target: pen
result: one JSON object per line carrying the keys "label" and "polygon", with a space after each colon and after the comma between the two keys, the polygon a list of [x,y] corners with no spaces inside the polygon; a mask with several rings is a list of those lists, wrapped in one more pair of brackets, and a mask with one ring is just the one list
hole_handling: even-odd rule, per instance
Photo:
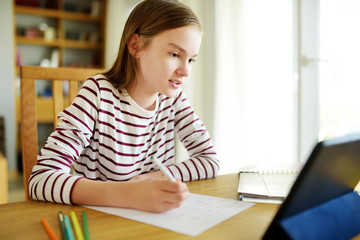
{"label": "pen", "polygon": [[66,231],[64,220],[64,217],[61,211],[59,211],[58,216],[61,229],[62,235],[64,240],[67,240]]}
{"label": "pen", "polygon": [[47,233],[51,240],[59,240],[59,238],[58,238],[53,230],[46,219],[43,216],[41,219],[41,222],[45,229]]}
{"label": "pen", "polygon": [[70,221],[68,217],[69,216],[64,216],[64,219],[66,231],[67,239],[70,240],[75,240],[71,226]]}
{"label": "pen", "polygon": [[152,155],[152,158],[153,160],[160,169],[163,174],[169,178],[172,182],[176,182],[175,178],[172,175],[168,169],[168,168],[165,167],[155,156],[156,155]]}
{"label": "pen", "polygon": [[84,233],[85,240],[89,240],[90,239],[89,230],[88,226],[87,215],[85,211],[83,211],[82,214],[83,223]]}
{"label": "pen", "polygon": [[83,234],[80,226],[78,220],[74,211],[71,211],[70,214],[71,218],[74,228],[75,235],[77,240],[84,240],[84,236]]}

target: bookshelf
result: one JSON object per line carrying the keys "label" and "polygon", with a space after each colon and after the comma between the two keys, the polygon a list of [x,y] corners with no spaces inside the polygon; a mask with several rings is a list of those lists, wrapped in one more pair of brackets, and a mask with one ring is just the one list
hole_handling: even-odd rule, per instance
{"label": "bookshelf", "polygon": [[[20,65],[39,65],[53,67],[82,67],[103,68],[104,64],[104,52],[106,4],[106,0],[13,0],[14,17],[15,49],[16,63],[15,61],[16,77],[18,74]],[[39,81],[37,88],[39,97],[38,98],[38,113],[41,117],[41,123],[52,123],[52,116],[49,110],[51,107],[51,101],[46,99],[46,94],[49,94],[49,89],[51,89],[46,82]],[[17,103],[17,120],[20,120],[18,105]]]}
{"label": "bookshelf", "polygon": [[[106,4],[106,0],[13,0],[14,38],[15,71],[17,91],[16,98],[16,118],[18,126],[20,127],[20,91],[19,68],[22,65],[34,65],[48,67],[80,67],[103,68],[104,66]],[[53,130],[52,100],[46,96],[51,95],[51,83],[47,81],[41,80],[36,82],[37,96],[37,113],[39,140],[39,145],[43,144],[47,137]],[[19,128],[17,131],[17,146],[18,152],[21,151],[20,134]]]}
{"label": "bookshelf", "polygon": [[17,70],[19,65],[38,65],[47,63],[51,66],[94,67],[103,68],[104,54],[105,24],[105,18],[106,0],[27,0],[14,0],[14,9],[16,61]]}

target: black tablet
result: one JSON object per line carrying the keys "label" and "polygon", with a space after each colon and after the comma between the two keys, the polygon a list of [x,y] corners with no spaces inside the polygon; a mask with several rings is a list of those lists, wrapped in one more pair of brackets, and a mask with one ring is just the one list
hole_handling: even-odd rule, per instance
{"label": "black tablet", "polygon": [[289,238],[285,231],[281,228],[280,223],[283,219],[287,218],[310,208],[314,207],[350,192],[353,191],[360,179],[360,134],[356,135],[351,135],[325,140],[316,145],[292,187],[287,197],[279,209],[264,235],[262,239],[287,239]]}

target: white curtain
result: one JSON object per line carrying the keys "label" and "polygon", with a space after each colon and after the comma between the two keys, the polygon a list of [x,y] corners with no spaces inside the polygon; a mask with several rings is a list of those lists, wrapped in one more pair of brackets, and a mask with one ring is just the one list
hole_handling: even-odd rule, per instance
{"label": "white curtain", "polygon": [[293,2],[288,0],[222,0],[216,2],[215,26],[216,36],[215,47],[216,63],[214,119],[213,139],[221,161],[221,173],[236,172],[241,166],[283,163],[289,163],[295,161],[296,137],[296,121],[297,85],[294,70],[294,43]]}

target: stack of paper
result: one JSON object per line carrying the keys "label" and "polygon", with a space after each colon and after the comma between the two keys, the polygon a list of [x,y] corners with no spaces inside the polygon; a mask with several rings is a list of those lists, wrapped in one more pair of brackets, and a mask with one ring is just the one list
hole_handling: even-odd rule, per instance
{"label": "stack of paper", "polygon": [[273,174],[255,173],[240,173],[240,179],[238,189],[238,191],[241,195],[241,200],[245,201],[262,202],[266,202],[281,203],[285,198],[289,192],[298,174],[294,173]]}
{"label": "stack of paper", "polygon": [[260,202],[281,203],[285,199],[289,192],[299,173],[299,167],[289,168],[282,168],[280,167],[273,170],[266,169],[264,170],[255,169],[249,170],[244,170],[240,171],[240,178],[238,187],[238,191],[240,194],[239,198],[244,201]]}

